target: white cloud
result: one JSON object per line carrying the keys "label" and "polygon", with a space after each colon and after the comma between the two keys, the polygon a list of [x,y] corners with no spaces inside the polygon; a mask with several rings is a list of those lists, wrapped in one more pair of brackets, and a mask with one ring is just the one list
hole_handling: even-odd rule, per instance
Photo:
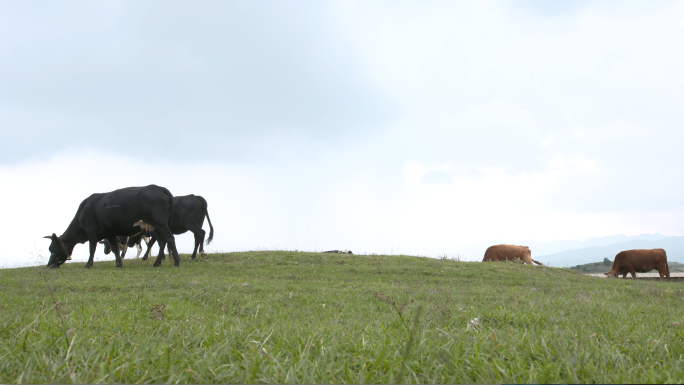
{"label": "white cloud", "polygon": [[[63,231],[80,201],[91,193],[157,182],[179,195],[194,193],[206,196],[217,231],[215,250],[276,247],[313,249],[340,248],[372,252],[455,253],[462,244],[491,239],[562,239],[647,232],[683,234],[681,193],[684,189],[681,106],[684,102],[684,51],[676,49],[684,36],[684,5],[680,2],[580,2],[448,1],[344,1],[267,7],[268,3],[216,3],[194,8],[181,3],[104,3],[82,7],[57,4],[47,11],[28,6],[6,6],[1,14],[6,57],[0,79],[0,119],[5,140],[0,145],[0,178],[13,188],[0,192],[3,202],[3,238],[9,246],[0,257],[21,261],[45,233]],[[191,236],[183,236],[180,245],[187,250]]]}

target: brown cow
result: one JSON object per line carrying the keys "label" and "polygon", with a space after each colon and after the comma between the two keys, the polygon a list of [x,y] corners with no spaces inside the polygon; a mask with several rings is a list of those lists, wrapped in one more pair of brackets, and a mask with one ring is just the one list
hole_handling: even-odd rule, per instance
{"label": "brown cow", "polygon": [[628,272],[632,275],[633,279],[636,279],[636,272],[647,272],[657,268],[661,281],[665,275],[670,282],[670,276],[666,253],[664,249],[636,249],[619,252],[615,257],[611,270],[604,274],[610,277],[616,277],[621,273],[625,279]]}
{"label": "brown cow", "polygon": [[543,265],[544,264],[531,258],[531,252],[528,246],[506,245],[495,245],[489,247],[486,251],[482,262],[489,261],[497,262],[502,261],[514,261],[519,260],[532,266],[533,262],[539,265]]}

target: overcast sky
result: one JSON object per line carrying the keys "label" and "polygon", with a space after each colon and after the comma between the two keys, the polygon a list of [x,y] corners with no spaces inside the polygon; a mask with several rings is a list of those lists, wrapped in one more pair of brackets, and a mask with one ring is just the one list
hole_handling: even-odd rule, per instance
{"label": "overcast sky", "polygon": [[[568,239],[657,232],[684,236],[684,150],[684,70],[684,3],[675,1],[610,2],[590,1],[314,1],[108,1],[0,2],[0,200],[1,266],[36,263],[36,254],[46,255],[48,243],[42,236],[65,231],[80,202],[92,193],[155,183],[169,188],[176,195],[196,194],[206,197],[216,234],[209,251],[268,249],[350,249],[355,252],[454,255],[476,242]],[[177,236],[181,252],[191,250],[192,235]],[[86,259],[87,246],[76,247],[76,258]]]}

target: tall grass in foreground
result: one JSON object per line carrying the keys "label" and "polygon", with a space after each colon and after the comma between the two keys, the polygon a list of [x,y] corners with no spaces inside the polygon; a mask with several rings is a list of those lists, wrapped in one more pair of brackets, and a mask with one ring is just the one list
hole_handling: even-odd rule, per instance
{"label": "tall grass in foreground", "polygon": [[116,269],[113,262],[100,262],[87,271],[81,263],[70,263],[55,271],[39,267],[0,270],[0,382],[67,382],[184,383],[235,382],[374,383],[397,382],[419,383],[684,382],[684,288],[682,284],[587,277],[571,270],[528,266],[509,263],[474,263],[403,256],[354,256],[281,251],[211,254],[206,262],[189,262],[185,255],[180,269],[166,263],[155,269],[150,261],[124,260],[124,269]]}

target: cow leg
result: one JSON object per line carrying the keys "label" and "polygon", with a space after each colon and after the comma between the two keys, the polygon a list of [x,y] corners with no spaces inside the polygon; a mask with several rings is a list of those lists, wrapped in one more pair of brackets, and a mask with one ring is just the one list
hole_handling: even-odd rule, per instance
{"label": "cow leg", "polygon": [[660,280],[663,281],[665,277],[667,277],[667,281],[670,281],[669,268],[667,267],[664,268],[666,269],[658,269]]}
{"label": "cow leg", "polygon": [[109,239],[109,240],[112,245],[112,251],[114,252],[116,263],[116,267],[119,268],[123,267],[122,262],[120,255],[118,239],[117,241],[116,237],[113,237]]}
{"label": "cow leg", "polygon": [[136,245],[137,249],[138,249],[138,253],[136,257],[137,258],[139,258],[142,251],[142,247],[141,245],[143,240],[146,244],[146,247],[149,243],[149,240],[144,234]]}
{"label": "cow leg", "polygon": [[626,279],[627,273],[623,273],[623,279]]}
{"label": "cow leg", "polygon": [[200,228],[201,233],[195,233],[195,238],[196,244],[197,244],[195,248],[199,247],[200,256],[204,259],[206,259],[206,254],[204,251],[203,247],[205,239],[206,232]]}
{"label": "cow leg", "polygon": [[89,257],[88,261],[84,267],[87,268],[91,268],[93,265],[94,256],[98,242],[99,241],[96,236],[95,238],[91,237],[89,241]]}
{"label": "cow leg", "polygon": [[121,259],[124,259],[125,257],[126,252],[128,248],[128,246],[126,245],[122,245],[124,246],[120,246],[121,254]]}
{"label": "cow leg", "polygon": [[163,259],[165,259],[164,252],[164,251],[166,247],[166,243],[164,239],[160,237],[159,242],[159,252],[158,256],[153,265],[155,267],[156,267],[160,266]]}
{"label": "cow leg", "polygon": [[631,271],[630,272],[630,273],[633,279],[636,279],[636,275],[634,270],[633,270]]}
{"label": "cow leg", "polygon": [[143,260],[147,260],[150,255],[151,255],[151,251],[154,244],[156,243],[157,239],[155,236],[153,236],[150,241],[147,245],[147,249],[142,259]]}
{"label": "cow leg", "polygon": [[163,239],[169,247],[174,259],[174,266],[179,268],[180,264],[180,259],[177,250],[174,236],[168,228],[156,228],[155,230],[157,231],[160,237],[160,246]]}
{"label": "cow leg", "polygon": [[[159,240],[160,246],[160,256],[163,255],[163,248],[162,241],[164,244],[168,244],[174,258],[174,266],[179,268],[180,264],[180,259],[177,250],[174,237],[171,231],[168,226],[169,219],[167,215],[164,217],[160,216],[155,218],[149,223],[154,227],[153,236],[159,235]],[[160,262],[159,257],[155,263],[156,267]]]}
{"label": "cow leg", "polygon": [[195,243],[191,257],[192,260],[195,260],[197,253],[198,247],[200,251],[203,258],[207,255],[204,253],[202,245],[204,241],[206,233],[201,227],[195,225],[193,226],[186,226],[186,228],[194,234]]}
{"label": "cow leg", "polygon": [[668,283],[670,280],[670,276],[669,267],[666,263],[665,268],[665,274],[667,278]]}
{"label": "cow leg", "polygon": [[196,242],[198,247],[199,247],[200,256],[204,259],[206,259],[206,253],[204,252],[203,245],[204,245],[206,232],[200,228],[199,229],[201,232],[199,238],[197,233],[195,233]]}

